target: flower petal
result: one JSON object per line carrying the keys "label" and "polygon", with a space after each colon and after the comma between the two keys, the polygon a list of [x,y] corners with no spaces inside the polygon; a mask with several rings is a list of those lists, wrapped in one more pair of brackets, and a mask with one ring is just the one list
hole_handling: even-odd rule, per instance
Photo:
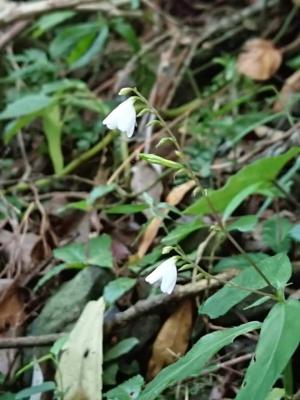
{"label": "flower petal", "polygon": [[118,129],[122,132],[126,133],[128,137],[132,136],[134,132],[136,120],[136,112],[134,106],[134,98],[130,97],[119,105],[104,119],[103,124],[107,126],[110,129]]}
{"label": "flower petal", "polygon": [[171,257],[163,262],[149,275],[145,279],[148,283],[152,284],[161,281],[160,287],[162,292],[169,294],[173,291],[176,284],[177,276],[176,257]]}

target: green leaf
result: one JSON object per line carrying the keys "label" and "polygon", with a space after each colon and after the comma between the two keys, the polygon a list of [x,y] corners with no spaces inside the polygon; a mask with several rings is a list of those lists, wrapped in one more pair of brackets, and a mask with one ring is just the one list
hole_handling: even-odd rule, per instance
{"label": "green leaf", "polygon": [[0,112],[0,120],[8,119],[17,118],[34,113],[36,113],[48,107],[55,102],[55,99],[47,96],[43,94],[29,94],[31,95],[26,95],[19,99],[18,99],[11,103],[10,102],[1,114]]}
{"label": "green leaf", "polygon": [[238,336],[249,332],[260,327],[260,322],[251,322],[239,326],[208,334],[202,337],[186,354],[173,364],[163,369],[146,387],[139,397],[139,400],[156,400],[159,394],[163,392],[168,387],[177,383],[178,382],[190,377],[196,376],[198,377],[201,371],[211,357],[225,346],[233,342],[234,339]]}
{"label": "green leaf", "polygon": [[43,119],[43,126],[44,132],[46,136],[48,144],[48,149],[49,153],[55,173],[58,174],[62,171],[64,165],[61,145],[62,124],[60,114],[60,109],[57,103],[44,111],[42,119]]}
{"label": "green leaf", "polygon": [[[73,52],[71,59],[69,59],[70,62],[74,62],[81,57],[82,53],[86,51],[87,46],[89,46],[93,39],[99,31],[100,26],[99,23],[83,23],[62,28],[51,43],[49,49],[51,57],[55,59],[62,57],[68,58],[69,54]],[[89,38],[89,42],[82,48],[81,39]]]}
{"label": "green leaf", "polygon": [[274,388],[269,394],[266,399],[267,400],[280,400],[284,399],[285,395],[285,390],[281,388]]}
{"label": "green leaf", "polygon": [[35,31],[33,35],[36,38],[40,36],[45,32],[65,21],[68,19],[72,18],[72,17],[77,14],[73,11],[57,11],[59,12],[55,12],[47,14],[38,19],[36,23],[35,23],[33,27]]}
{"label": "green leaf", "polygon": [[227,228],[230,231],[237,230],[241,232],[246,232],[253,231],[253,230],[255,226],[258,222],[258,217],[255,215],[247,215],[239,218],[233,222],[228,225]]}
{"label": "green leaf", "polygon": [[100,198],[104,197],[107,194],[115,190],[116,186],[114,184],[110,184],[108,185],[99,185],[93,188],[89,195],[88,200],[87,200],[89,204],[93,204],[94,202]]}
{"label": "green leaf", "polygon": [[42,393],[55,390],[56,387],[54,382],[50,381],[47,381],[43,383],[39,385],[38,385],[28,388],[22,390],[16,394],[15,398],[16,400],[27,399],[33,394]]}
{"label": "green leaf", "polygon": [[266,221],[263,225],[263,229],[262,234],[263,242],[276,253],[281,252],[289,252],[291,245],[290,231],[292,227],[292,223],[287,219],[279,216],[275,216]]}
{"label": "green leaf", "polygon": [[104,362],[112,361],[129,352],[139,343],[138,339],[134,337],[130,338],[128,338],[121,341],[107,351],[104,355]]}
{"label": "green leaf", "polygon": [[265,400],[273,385],[279,377],[299,344],[300,336],[300,303],[294,300],[290,300],[283,303],[279,303],[274,306],[263,323],[259,340],[255,354],[255,359],[251,361],[250,365],[247,370],[242,387],[235,400],[247,400],[251,399],[260,400]]}
{"label": "green leaf", "polygon": [[[251,289],[259,290],[267,286],[265,281],[263,279],[253,267],[249,267],[241,272],[238,276],[234,278],[227,284],[206,300],[199,310],[200,313],[209,315],[213,319],[225,314],[229,310],[248,296],[250,292],[230,286],[230,282],[237,285]],[[282,289],[290,277],[292,272],[292,268],[288,257],[284,254],[278,254],[274,256],[266,258],[262,261],[258,263],[258,267],[267,277],[274,286]]]}
{"label": "green leaf", "polygon": [[177,244],[187,236],[191,233],[197,231],[202,228],[206,226],[205,225],[202,220],[197,219],[197,220],[187,223],[178,224],[170,233],[162,239],[162,243],[166,245],[172,245]]}
{"label": "green leaf", "polygon": [[75,264],[75,263],[70,265],[63,263],[64,264],[60,264],[53,267],[41,278],[39,280],[33,290],[34,292],[38,290],[40,288],[47,282],[52,278],[56,276],[62,271],[64,270],[73,268],[78,269],[82,268],[84,266],[81,264]]}
{"label": "green leaf", "polygon": [[4,130],[4,140],[5,144],[8,144],[17,133],[24,127],[28,125],[40,115],[40,113],[36,112],[38,113],[33,113],[29,115],[26,115],[15,120],[10,121],[5,127]]}
{"label": "green leaf", "polygon": [[[228,179],[227,183],[222,188],[208,192],[208,196],[216,211],[220,212],[224,211],[233,198],[246,188],[259,182],[260,186],[257,192],[259,192],[273,181],[287,162],[300,153],[300,147],[294,147],[284,154],[259,160],[243,168],[237,173]],[[194,214],[198,216],[211,212],[209,205],[206,198],[202,197],[184,211],[187,214]]]}
{"label": "green leaf", "polygon": [[65,246],[58,248],[53,251],[54,257],[58,259],[63,261],[68,264],[85,264],[86,259],[84,249],[84,245],[81,243],[72,243]]}
{"label": "green leaf", "polygon": [[223,221],[225,222],[246,198],[257,191],[259,189],[260,183],[261,182],[256,182],[242,190],[235,196],[233,198],[229,203],[224,211],[223,216]]}
{"label": "green leaf", "polygon": [[299,242],[300,242],[300,224],[297,224],[293,226],[289,233],[289,235],[294,241]]}
{"label": "green leaf", "polygon": [[108,234],[104,234],[100,236],[92,239],[88,242],[86,251],[87,255],[87,261],[86,259],[87,264],[94,265],[101,267],[107,267],[111,268],[113,266],[113,262],[111,244],[111,238]]}
{"label": "green leaf", "polygon": [[54,256],[59,259],[72,266],[78,267],[85,264],[90,265],[95,265],[101,267],[109,267],[109,268],[113,266],[112,252],[111,245],[111,239],[109,235],[103,234],[96,238],[90,239],[86,245],[79,243],[73,243],[63,247],[54,250]]}
{"label": "green leaf", "polygon": [[99,55],[103,49],[103,48],[108,37],[109,30],[107,26],[105,24],[95,39],[88,50],[78,59],[74,62],[71,63],[71,70],[81,68],[87,65],[94,60],[95,57],[99,57]]}
{"label": "green leaf", "polygon": [[[251,266],[250,262],[241,254],[237,255],[236,255],[224,258],[217,263],[213,269],[213,272],[222,272],[227,269],[232,268],[242,270]],[[269,257],[267,254],[263,253],[247,253],[248,256],[256,263],[258,263],[263,260]]]}
{"label": "green leaf", "polygon": [[142,376],[138,375],[124,382],[118,386],[112,389],[104,394],[107,400],[137,400],[141,397],[139,397],[144,380]]}
{"label": "green leaf", "polygon": [[124,204],[120,205],[114,206],[104,209],[107,214],[130,214],[137,213],[149,208],[150,207],[146,204]]}
{"label": "green leaf", "polygon": [[134,30],[131,25],[127,22],[120,18],[118,18],[118,19],[114,21],[113,26],[114,30],[117,32],[125,39],[135,52],[139,51],[140,47],[140,44],[137,36]]}
{"label": "green leaf", "polygon": [[162,157],[152,154],[140,153],[139,158],[148,162],[152,164],[156,164],[160,165],[173,169],[182,169],[183,167],[183,165],[177,162],[172,161]]}
{"label": "green leaf", "polygon": [[105,300],[107,304],[112,304],[124,294],[135,286],[136,282],[136,279],[134,279],[126,277],[120,277],[115,280],[110,282],[105,286],[103,295]]}

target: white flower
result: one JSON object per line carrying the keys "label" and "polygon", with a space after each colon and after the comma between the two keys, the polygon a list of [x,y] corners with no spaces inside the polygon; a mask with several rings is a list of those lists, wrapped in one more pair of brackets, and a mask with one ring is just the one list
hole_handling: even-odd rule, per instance
{"label": "white flower", "polygon": [[129,138],[133,135],[136,122],[136,112],[134,106],[134,100],[132,96],[119,105],[104,119],[103,124],[107,126],[110,129],[118,129],[122,132],[126,133]]}
{"label": "white flower", "polygon": [[169,258],[163,262],[151,273],[145,278],[146,282],[153,284],[160,281],[160,288],[163,293],[171,294],[176,284],[177,274],[176,261],[177,257],[175,256],[170,258]]}

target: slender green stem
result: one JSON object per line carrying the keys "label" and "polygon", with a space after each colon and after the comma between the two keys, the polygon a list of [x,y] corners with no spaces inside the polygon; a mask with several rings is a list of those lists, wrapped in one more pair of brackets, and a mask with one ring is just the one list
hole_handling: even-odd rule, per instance
{"label": "slender green stem", "polygon": [[275,289],[271,282],[252,259],[236,241],[232,236],[226,229],[223,224],[219,216],[206,191],[202,186],[198,178],[193,171],[190,166],[182,150],[182,149],[175,136],[164,120],[159,113],[135,87],[133,91],[140,99],[151,111],[154,115],[155,114],[162,126],[167,132],[172,139],[178,151],[183,159],[183,164],[188,174],[196,183],[200,190],[202,194],[206,199],[210,209],[215,216],[219,228],[231,242],[235,247],[244,257],[264,280],[268,286],[270,286]]}
{"label": "slender green stem", "polygon": [[46,178],[40,178],[33,182],[21,182],[15,185],[11,186],[1,192],[3,193],[19,191],[24,191],[29,190],[33,183],[36,187],[44,187],[61,178],[69,174],[86,161],[90,159],[96,155],[102,150],[119,134],[115,131],[111,131],[99,142],[94,146],[90,149],[83,153],[77,158],[64,167],[60,173],[50,176]]}

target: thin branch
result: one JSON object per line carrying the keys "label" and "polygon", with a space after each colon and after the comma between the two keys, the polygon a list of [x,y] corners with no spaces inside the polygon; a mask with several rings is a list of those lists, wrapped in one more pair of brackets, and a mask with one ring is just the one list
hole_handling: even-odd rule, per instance
{"label": "thin branch", "polygon": [[[121,326],[146,314],[151,313],[163,306],[165,306],[171,303],[180,301],[189,297],[197,296],[208,288],[215,288],[220,286],[224,281],[228,281],[236,275],[236,270],[228,270],[217,275],[209,281],[206,279],[199,280],[198,282],[187,284],[182,286],[178,286],[176,290],[170,295],[159,295],[153,298],[138,301],[138,302],[124,311],[116,314],[113,317],[105,318],[104,323],[104,331],[107,336],[113,329]],[[10,338],[0,338],[0,349],[7,348],[17,348],[43,346],[48,346],[67,333],[57,333],[55,334],[51,334],[39,336],[33,336]]]}
{"label": "thin branch", "polygon": [[[20,2],[16,3],[11,1],[7,1],[1,2],[0,19],[0,26],[6,25],[19,20],[24,20],[36,17],[45,13],[54,11],[72,9],[80,11],[100,11],[114,15],[119,15],[124,13],[117,7],[128,4],[129,0],[120,0],[113,2],[115,3],[105,1],[85,0],[40,0],[42,1]],[[137,13],[129,12],[133,15]]]}

